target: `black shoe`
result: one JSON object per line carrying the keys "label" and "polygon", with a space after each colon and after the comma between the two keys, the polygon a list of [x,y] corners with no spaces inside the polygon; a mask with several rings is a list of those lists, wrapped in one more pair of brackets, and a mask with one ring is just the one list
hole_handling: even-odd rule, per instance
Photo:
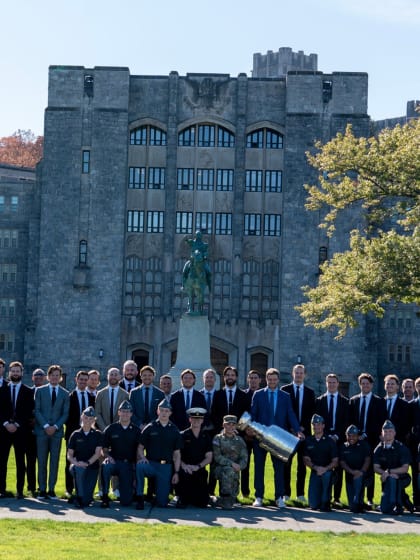
{"label": "black shoe", "polygon": [[51,491],[48,491],[48,497],[53,499],[57,497],[55,492],[53,490],[49,490]]}
{"label": "black shoe", "polygon": [[110,507],[110,501],[108,495],[103,495],[102,497],[101,508],[105,509]]}
{"label": "black shoe", "polygon": [[329,503],[325,503],[321,505],[320,510],[322,512],[331,512],[331,505]]}
{"label": "black shoe", "polygon": [[48,499],[46,500],[50,499],[50,498],[47,492],[45,491],[40,491],[38,494],[38,498],[43,499]]}
{"label": "black shoe", "polygon": [[403,505],[407,511],[411,512],[409,513],[414,513],[415,511],[414,505],[413,504],[406,493],[403,496]]}
{"label": "black shoe", "polygon": [[144,510],[144,497],[142,496],[137,496],[136,499],[136,510]]}
{"label": "black shoe", "polygon": [[24,499],[24,494],[22,492],[18,492],[16,495],[16,499]]}

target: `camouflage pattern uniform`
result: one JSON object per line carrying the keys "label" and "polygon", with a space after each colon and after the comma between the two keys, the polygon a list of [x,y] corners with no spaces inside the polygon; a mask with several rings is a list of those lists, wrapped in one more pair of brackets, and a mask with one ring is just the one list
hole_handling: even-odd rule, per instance
{"label": "camouflage pattern uniform", "polygon": [[239,488],[240,472],[235,472],[231,465],[235,463],[239,464],[241,471],[246,467],[248,460],[248,454],[246,445],[242,437],[235,435],[232,437],[228,437],[222,432],[213,438],[213,450],[215,466],[215,474],[216,478],[219,482],[220,497],[218,503],[223,507],[228,509],[232,508],[239,493]]}

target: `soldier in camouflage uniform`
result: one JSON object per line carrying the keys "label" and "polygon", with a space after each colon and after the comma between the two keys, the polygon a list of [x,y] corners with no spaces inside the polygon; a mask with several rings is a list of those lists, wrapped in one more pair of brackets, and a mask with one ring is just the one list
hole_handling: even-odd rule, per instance
{"label": "soldier in camouflage uniform", "polygon": [[220,496],[217,503],[224,509],[232,509],[239,491],[240,471],[246,467],[248,459],[248,454],[245,442],[236,432],[237,417],[233,415],[226,415],[223,419],[223,429],[221,433],[215,436],[213,440],[213,453],[215,465],[215,474],[216,478],[219,482],[219,488]]}

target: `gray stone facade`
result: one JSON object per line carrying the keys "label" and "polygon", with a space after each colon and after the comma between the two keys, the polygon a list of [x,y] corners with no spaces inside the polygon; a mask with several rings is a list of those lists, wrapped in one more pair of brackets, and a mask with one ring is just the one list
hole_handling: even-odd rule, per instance
{"label": "gray stone facade", "polygon": [[[206,74],[155,76],[132,76],[127,68],[50,67],[48,106],[46,110],[44,157],[38,167],[37,190],[28,224],[30,255],[28,268],[24,347],[18,346],[14,356],[23,358],[28,368],[59,362],[69,374],[86,367],[102,370],[133,357],[141,364],[150,362],[160,374],[168,372],[176,357],[178,324],[186,305],[180,292],[182,267],[189,254],[188,240],[199,225],[208,244],[214,286],[206,302],[210,323],[212,362],[220,372],[228,362],[238,367],[243,385],[249,368],[279,367],[285,382],[295,362],[305,362],[309,375],[308,383],[321,393],[325,374],[332,370],[340,374],[345,390],[356,392],[356,377],[362,370],[382,375],[389,364],[389,344],[400,339],[395,327],[384,339],[379,323],[366,321],[338,343],[331,333],[306,328],[294,307],[302,301],[301,285],[317,283],[320,261],[345,247],[345,234],[359,216],[347,215],[339,235],[330,241],[318,227],[319,215],[304,209],[306,194],[303,184],[316,180],[316,174],[307,164],[305,154],[317,140],[327,141],[350,122],[358,134],[369,135],[371,122],[367,113],[368,74],[339,72],[324,74],[316,70],[317,60],[302,54],[294,63],[316,65],[302,70],[291,66],[283,77],[258,77],[254,59],[253,77]],[[420,350],[413,341],[410,359],[406,369],[420,364]],[[410,332],[414,331],[418,321],[413,313]]]}

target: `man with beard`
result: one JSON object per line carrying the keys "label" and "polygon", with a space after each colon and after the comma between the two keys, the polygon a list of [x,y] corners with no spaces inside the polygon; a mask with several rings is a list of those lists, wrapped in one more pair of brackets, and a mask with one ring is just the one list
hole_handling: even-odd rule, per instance
{"label": "man with beard", "polygon": [[7,466],[10,450],[13,445],[14,450],[16,469],[16,497],[22,500],[26,473],[25,461],[26,443],[30,436],[34,411],[33,391],[22,383],[23,371],[23,366],[18,360],[9,364],[9,384],[0,393],[0,496],[6,496],[6,488]]}
{"label": "man with beard", "polygon": [[133,417],[132,421],[142,430],[147,424],[156,419],[157,415],[157,409],[158,405],[165,397],[163,392],[153,384],[155,376],[155,371],[153,367],[149,365],[144,365],[140,372],[141,384],[130,392],[129,399],[133,409]]}
{"label": "man with beard", "polygon": [[203,421],[206,414],[206,409],[198,408],[192,408],[187,411],[190,422],[190,427],[182,432],[183,446],[181,450],[181,467],[179,475],[179,484],[177,485],[176,492],[178,497],[177,506],[179,508],[185,507],[189,504],[202,508],[207,507],[209,500],[209,491],[207,481],[207,476],[206,465],[210,464],[213,456],[211,439],[206,431],[202,430]]}
{"label": "man with beard", "polygon": [[132,360],[127,360],[123,366],[123,378],[120,383],[120,385],[123,389],[129,393],[133,389],[141,384],[137,381],[138,369],[136,362]]}
{"label": "man with beard", "polygon": [[211,409],[211,418],[216,434],[220,432],[223,426],[223,418],[227,415],[234,415],[239,419],[245,411],[249,409],[249,402],[246,393],[237,386],[238,378],[238,370],[233,366],[226,366],[223,371],[224,388],[215,392]]}
{"label": "man with beard", "polygon": [[119,407],[124,400],[128,400],[129,396],[127,392],[119,386],[121,375],[119,369],[115,367],[110,367],[107,374],[108,385],[99,391],[96,397],[95,403],[96,421],[97,426],[103,433],[104,429],[118,419],[118,411]]}

